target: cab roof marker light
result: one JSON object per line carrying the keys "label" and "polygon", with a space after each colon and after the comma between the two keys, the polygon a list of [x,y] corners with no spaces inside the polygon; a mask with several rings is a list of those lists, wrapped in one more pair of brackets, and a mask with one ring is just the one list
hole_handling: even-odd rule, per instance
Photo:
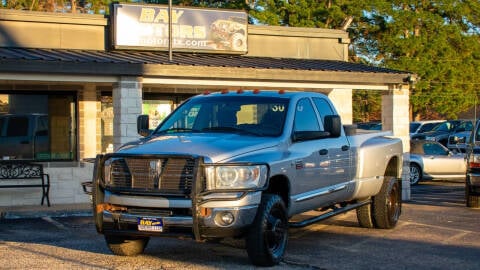
{"label": "cab roof marker light", "polygon": [[226,89],[223,89],[221,92],[221,94],[227,94],[230,92]]}
{"label": "cab roof marker light", "polygon": [[203,94],[204,95],[209,95],[210,93],[210,91],[206,90],[205,90]]}
{"label": "cab roof marker light", "polygon": [[258,89],[254,89],[253,92],[253,94],[259,94],[260,92],[260,90]]}
{"label": "cab roof marker light", "polygon": [[237,94],[242,94],[245,92],[241,89],[239,89],[238,91],[237,89]]}
{"label": "cab roof marker light", "polygon": [[278,93],[281,94],[285,94],[285,90],[281,89],[283,90],[279,90]]}

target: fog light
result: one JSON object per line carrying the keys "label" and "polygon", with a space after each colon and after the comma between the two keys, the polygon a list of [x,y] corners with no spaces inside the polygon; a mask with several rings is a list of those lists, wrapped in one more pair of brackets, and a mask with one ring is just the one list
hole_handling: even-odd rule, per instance
{"label": "fog light", "polygon": [[234,215],[230,212],[221,212],[216,215],[215,222],[220,226],[227,226],[231,225],[234,221]]}

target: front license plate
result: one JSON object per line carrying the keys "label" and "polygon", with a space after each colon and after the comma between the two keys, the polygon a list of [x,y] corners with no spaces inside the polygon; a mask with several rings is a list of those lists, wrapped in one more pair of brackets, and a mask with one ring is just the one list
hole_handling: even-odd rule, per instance
{"label": "front license plate", "polygon": [[163,222],[161,218],[138,218],[137,220],[138,230],[141,231],[164,232],[163,231]]}

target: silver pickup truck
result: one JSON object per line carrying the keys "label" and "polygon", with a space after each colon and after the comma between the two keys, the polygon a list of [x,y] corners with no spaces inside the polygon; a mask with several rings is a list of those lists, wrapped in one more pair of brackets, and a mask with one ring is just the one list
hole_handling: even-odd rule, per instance
{"label": "silver pickup truck", "polygon": [[[118,255],[135,255],[143,252],[151,236],[190,236],[199,241],[229,237],[243,237],[246,241],[246,249],[250,260],[254,265],[267,266],[278,264],[285,253],[289,227],[301,227],[356,208],[359,223],[361,227],[388,229],[395,226],[401,212],[401,188],[402,144],[400,140],[375,133],[352,135],[354,128],[342,126],[340,118],[333,105],[325,95],[317,93],[272,91],[224,91],[195,96],[183,103],[152,132],[148,132],[148,118],[139,116],[138,132],[147,136],[123,146],[114,153],[97,156],[93,179],[93,207],[96,230],[103,234],[111,251]],[[291,219],[297,215],[314,209],[318,214],[303,220]]]}

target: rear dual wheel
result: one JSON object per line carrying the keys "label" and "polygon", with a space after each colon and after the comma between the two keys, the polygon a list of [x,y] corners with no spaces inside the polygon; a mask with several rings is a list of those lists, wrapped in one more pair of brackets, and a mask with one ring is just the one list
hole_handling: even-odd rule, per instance
{"label": "rear dual wheel", "polygon": [[395,177],[391,176],[385,176],[385,180],[379,193],[373,197],[372,202],[357,208],[357,218],[361,227],[370,228],[390,229],[396,226],[401,213],[401,186]]}
{"label": "rear dual wheel", "polygon": [[466,206],[468,207],[475,208],[479,208],[480,206],[480,196],[472,194],[470,188],[471,190],[471,188],[468,182],[468,178],[465,189]]}

